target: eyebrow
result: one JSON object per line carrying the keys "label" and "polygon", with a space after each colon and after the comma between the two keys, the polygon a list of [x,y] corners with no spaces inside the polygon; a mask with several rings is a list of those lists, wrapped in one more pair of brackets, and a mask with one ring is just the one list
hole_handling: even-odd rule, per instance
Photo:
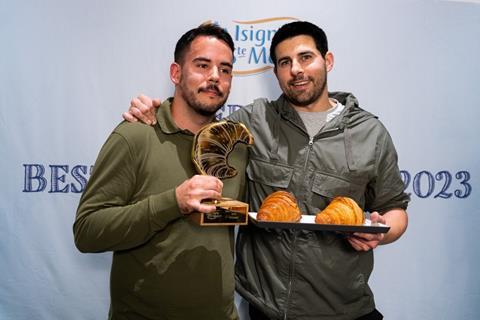
{"label": "eyebrow", "polygon": [[[307,54],[315,54],[315,52],[311,50],[304,50],[306,51],[302,51],[297,54],[297,56],[301,56]],[[290,56],[284,56],[282,57],[277,59],[277,63],[284,60],[291,60]]]}
{"label": "eyebrow", "polygon": [[[198,57],[193,59],[193,62],[208,62],[208,63],[212,62],[211,59],[210,59],[203,57]],[[233,69],[233,65],[231,63],[227,62],[221,62],[220,65],[225,66],[226,66]]]}
{"label": "eyebrow", "polygon": [[303,51],[299,53],[298,54],[298,55],[313,54],[314,54],[314,51],[310,50],[306,50],[304,51]]}
{"label": "eyebrow", "polygon": [[232,69],[233,69],[233,65],[231,63],[225,62],[221,62],[223,63],[219,63],[223,66],[226,66]]}
{"label": "eyebrow", "polygon": [[285,60],[290,60],[292,59],[288,56],[285,56],[277,59],[277,63],[278,63]]}

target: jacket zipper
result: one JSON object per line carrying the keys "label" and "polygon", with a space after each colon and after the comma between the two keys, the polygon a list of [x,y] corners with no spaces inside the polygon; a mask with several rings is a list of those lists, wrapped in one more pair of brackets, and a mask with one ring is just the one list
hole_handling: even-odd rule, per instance
{"label": "jacket zipper", "polygon": [[292,249],[292,257],[290,260],[289,283],[288,281],[288,285],[287,296],[285,307],[283,318],[285,320],[287,320],[288,311],[289,307],[289,302],[291,294],[292,288],[293,276],[295,272],[295,264],[296,248],[297,234],[298,230],[293,230],[293,235],[294,237]]}
{"label": "jacket zipper", "polygon": [[307,168],[307,166],[311,150],[312,150],[315,138],[319,139],[320,138],[330,133],[338,132],[342,132],[344,130],[341,128],[337,127],[319,133],[313,137],[309,137],[308,148],[303,169],[305,174],[305,172]]}
{"label": "jacket zipper", "polygon": [[344,130],[342,129],[337,127],[319,133],[313,137],[309,137],[308,147],[307,151],[307,155],[306,155],[303,169],[304,175],[305,175],[307,168],[308,162],[310,155],[311,152],[313,148],[314,141],[319,139],[324,136],[330,133],[338,132],[342,132]]}
{"label": "jacket zipper", "polygon": [[307,151],[307,155],[306,155],[303,169],[304,175],[306,170],[309,158],[311,150],[312,150],[314,141],[314,137],[309,137],[308,147]]}
{"label": "jacket zipper", "polygon": [[[289,307],[289,303],[291,295],[292,289],[293,278],[295,271],[295,264],[296,246],[297,234],[297,230],[294,230],[294,238],[292,248],[292,257],[290,261],[290,267],[288,287],[287,294],[286,304],[283,317],[284,320],[287,320],[288,311]],[[310,157],[310,153],[313,147],[314,139],[314,137],[309,137],[309,141],[307,147],[307,152],[303,169],[304,176],[305,175],[309,158]]]}
{"label": "jacket zipper", "polygon": [[[285,320],[287,320],[289,305],[292,290],[292,286],[293,278],[295,270],[295,260],[296,248],[297,234],[297,230],[294,230],[294,239],[292,249],[292,257],[290,265],[289,280],[288,285],[287,296],[283,318]],[[309,141],[307,147],[308,147],[303,169],[304,176],[305,176],[310,155],[313,148],[315,137],[309,137]],[[317,139],[326,134],[331,133],[337,131],[342,131],[342,128],[332,128],[332,129],[325,131],[320,134],[317,134]]]}

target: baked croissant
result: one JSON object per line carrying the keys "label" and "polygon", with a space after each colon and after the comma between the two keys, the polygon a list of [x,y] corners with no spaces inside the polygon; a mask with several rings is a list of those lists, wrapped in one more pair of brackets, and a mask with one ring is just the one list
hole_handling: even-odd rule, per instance
{"label": "baked croissant", "polygon": [[298,222],[301,218],[301,213],[299,208],[295,197],[291,193],[284,191],[276,191],[266,197],[262,203],[258,211],[257,216],[257,220],[264,221],[296,222]]}
{"label": "baked croissant", "polygon": [[227,160],[229,153],[233,150],[236,143],[241,142],[249,145],[253,144],[253,137],[245,125],[228,120],[224,120],[206,125],[195,135],[192,153],[192,159],[196,169],[201,174],[214,176],[220,179],[234,177],[237,173],[234,167],[229,166]]}
{"label": "baked croissant", "polygon": [[316,215],[315,222],[321,224],[328,224],[351,225],[362,225],[365,220],[364,212],[353,199],[346,197],[335,197],[327,207]]}

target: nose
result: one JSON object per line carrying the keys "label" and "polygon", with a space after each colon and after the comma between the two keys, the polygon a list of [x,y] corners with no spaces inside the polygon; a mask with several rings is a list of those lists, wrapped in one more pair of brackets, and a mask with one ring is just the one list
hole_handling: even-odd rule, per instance
{"label": "nose", "polygon": [[303,73],[303,69],[302,65],[298,62],[299,61],[295,59],[292,61],[291,70],[291,74],[295,76],[298,74]]}
{"label": "nose", "polygon": [[219,78],[219,70],[217,66],[213,66],[209,75],[209,81],[216,82],[218,82]]}

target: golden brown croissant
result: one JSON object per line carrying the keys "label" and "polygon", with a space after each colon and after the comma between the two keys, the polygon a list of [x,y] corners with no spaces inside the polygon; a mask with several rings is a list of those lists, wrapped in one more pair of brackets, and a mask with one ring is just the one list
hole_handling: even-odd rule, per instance
{"label": "golden brown croissant", "polygon": [[363,211],[353,199],[346,197],[335,197],[327,207],[322,211],[317,214],[315,218],[315,222],[321,224],[328,224],[351,225],[362,225],[365,219]]}
{"label": "golden brown croissant", "polygon": [[284,191],[276,191],[266,197],[262,203],[257,214],[257,220],[264,221],[298,222],[301,218],[301,213],[299,208],[295,197],[291,193]]}
{"label": "golden brown croissant", "polygon": [[192,159],[197,171],[201,174],[214,176],[220,179],[234,177],[237,173],[234,167],[229,166],[227,160],[229,153],[233,150],[236,143],[241,142],[249,145],[253,144],[253,137],[245,125],[227,120],[211,123],[205,126],[195,135],[192,153]]}

